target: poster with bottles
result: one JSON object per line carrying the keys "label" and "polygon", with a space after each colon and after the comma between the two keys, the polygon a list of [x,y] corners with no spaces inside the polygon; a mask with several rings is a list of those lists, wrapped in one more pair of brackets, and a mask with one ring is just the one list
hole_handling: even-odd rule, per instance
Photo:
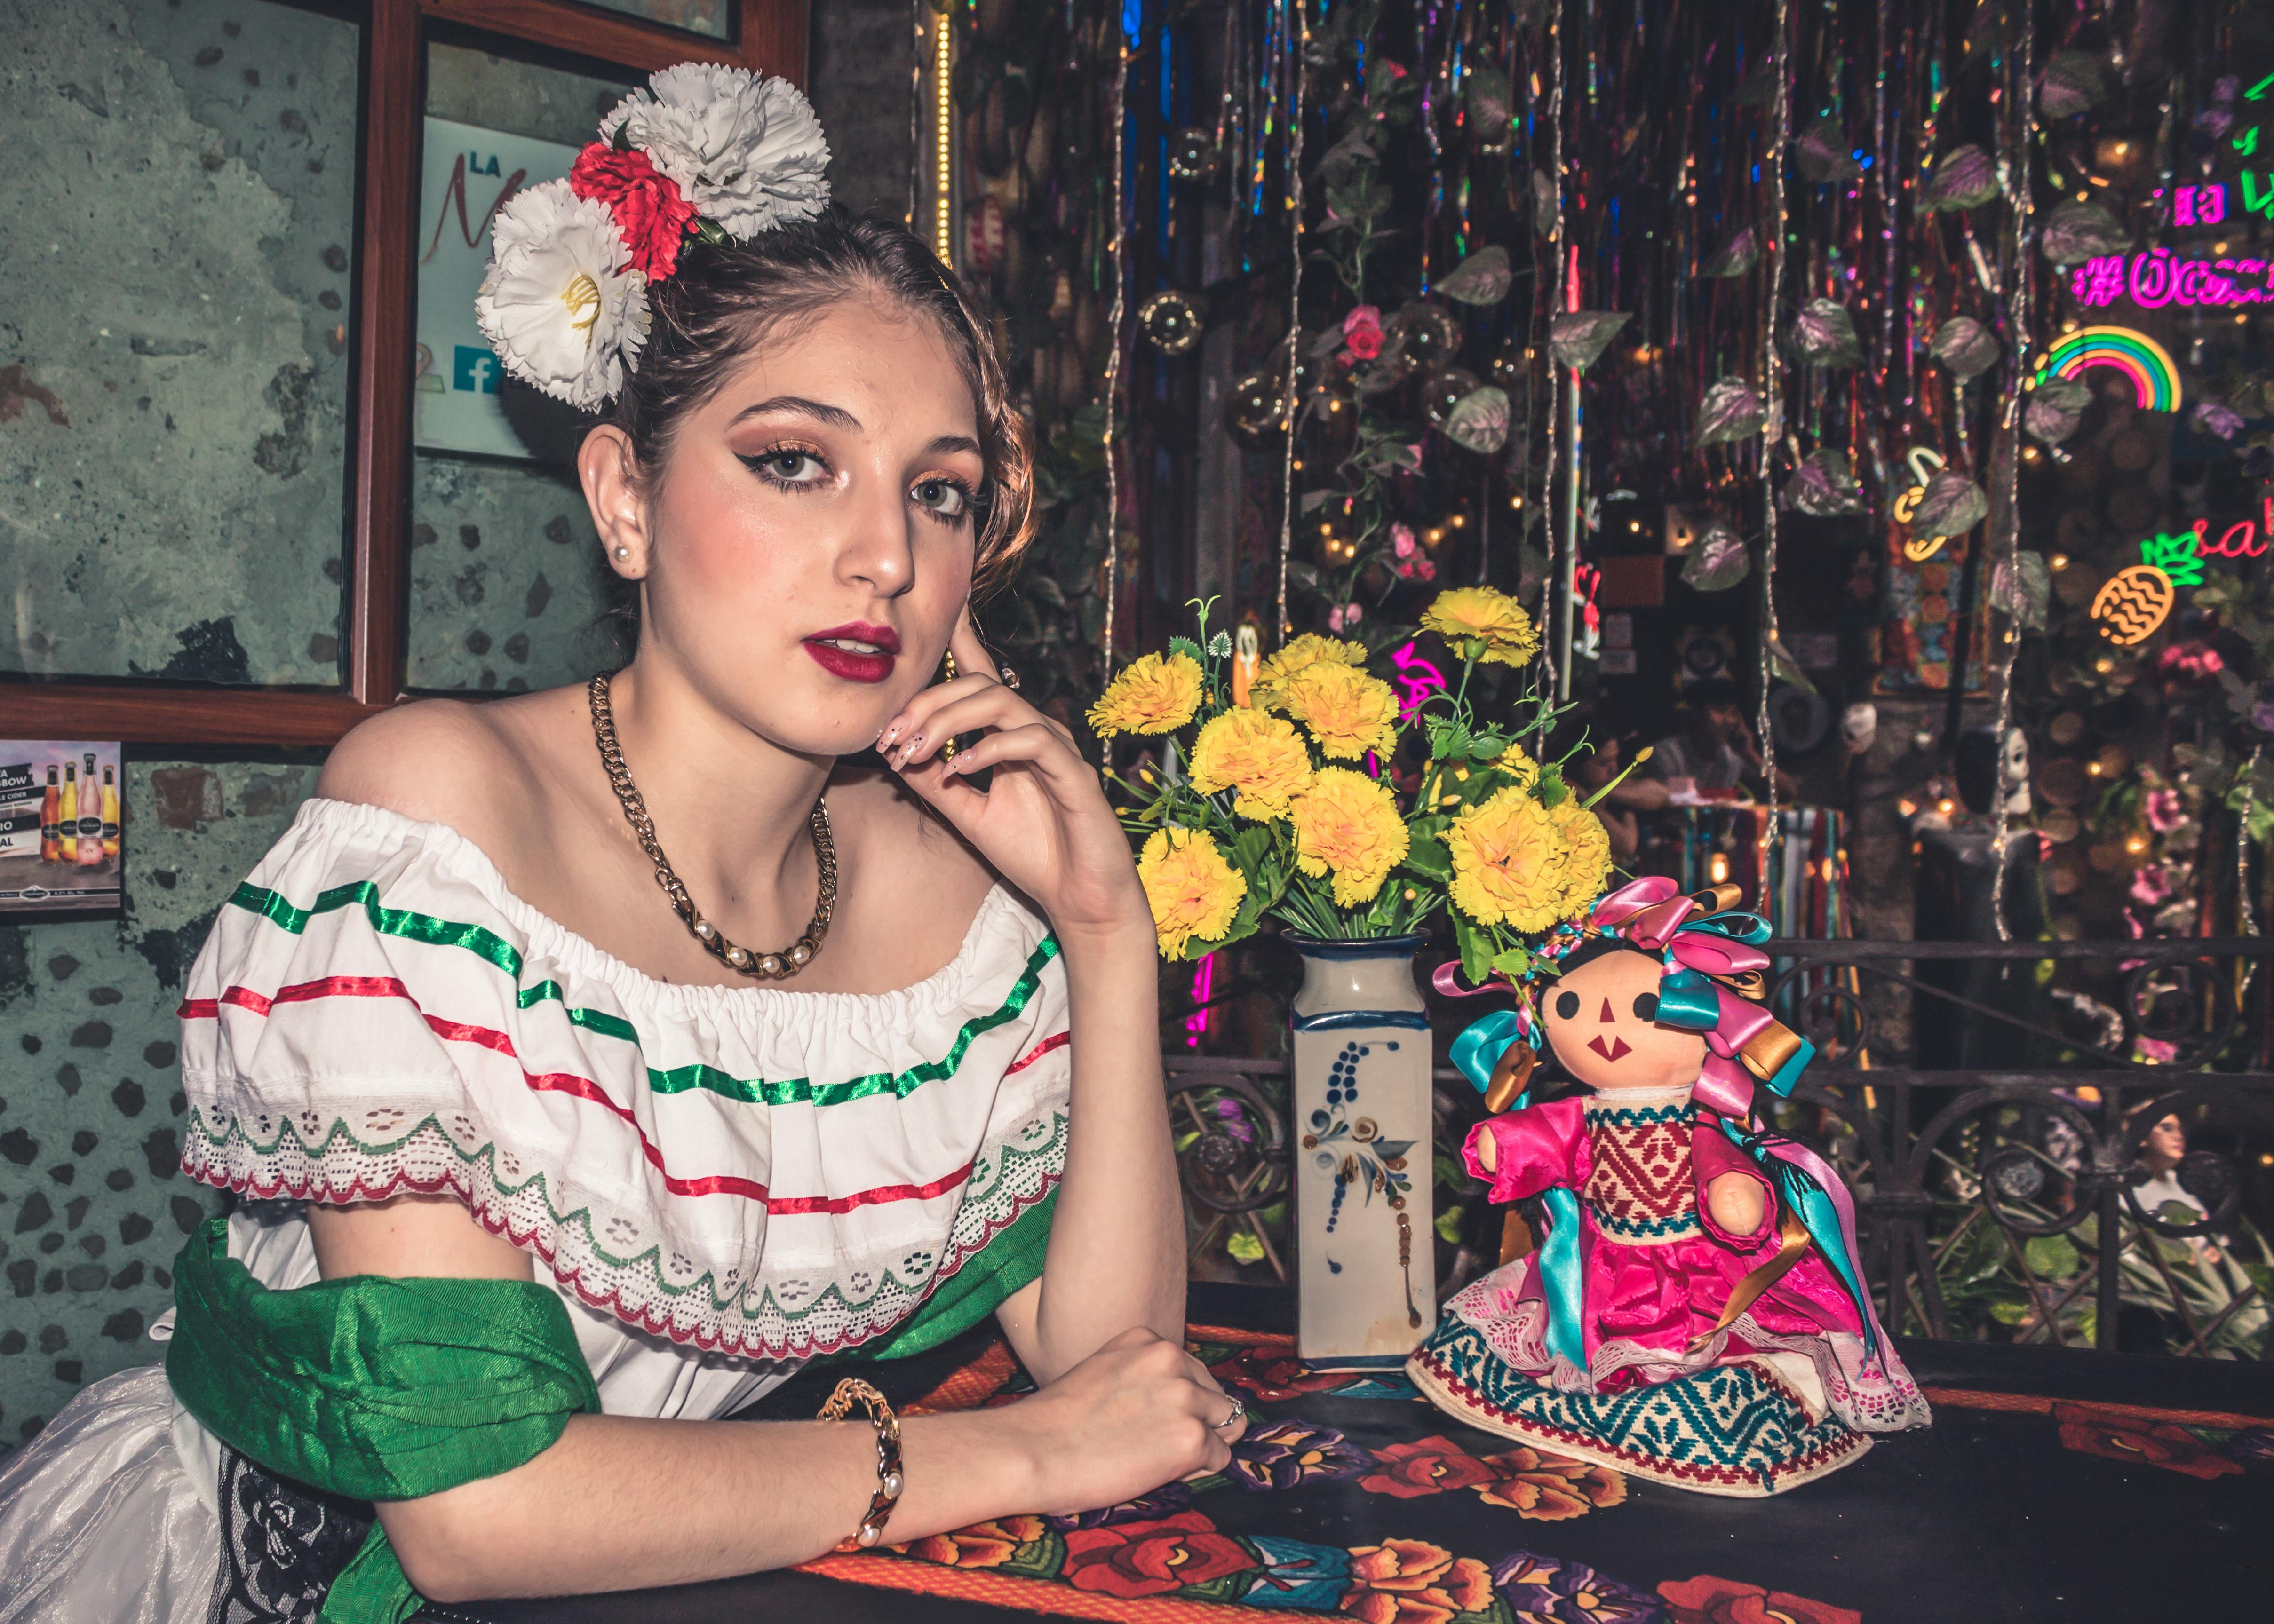
{"label": "poster with bottles", "polygon": [[121,908],[124,776],[117,742],[0,740],[0,914],[40,913],[100,914]]}

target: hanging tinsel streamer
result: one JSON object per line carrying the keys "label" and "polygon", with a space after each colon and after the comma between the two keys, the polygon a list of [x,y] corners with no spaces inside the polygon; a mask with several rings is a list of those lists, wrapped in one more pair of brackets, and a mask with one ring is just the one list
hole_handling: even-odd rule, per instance
{"label": "hanging tinsel streamer", "polygon": [[1110,345],[1105,371],[1103,439],[1107,537],[1102,648],[1104,681],[1112,679],[1118,577],[1118,492],[1115,436],[1116,411],[1126,312],[1125,225],[1124,176],[1126,114],[1126,94],[1130,52],[1128,41],[1118,23],[1114,25],[1118,56],[1111,106],[1114,135],[1111,183],[1111,218],[1107,244],[1114,289],[1110,316]]}
{"label": "hanging tinsel streamer", "polygon": [[928,19],[930,9],[927,0],[912,0],[911,10],[913,37],[910,107],[909,182],[904,222],[911,231],[917,230],[917,213],[925,165],[922,156],[928,149],[923,129],[927,84],[932,45]]}
{"label": "hanging tinsel streamer", "polygon": [[2032,0],[2009,0],[2018,22],[2008,54],[2009,72],[2005,100],[2013,129],[2003,167],[2010,226],[2007,267],[2007,372],[2000,425],[2003,498],[1993,553],[1992,583],[2003,582],[2007,620],[1997,687],[1994,740],[1999,768],[1994,791],[1992,858],[1993,914],[1999,941],[2011,939],[2004,908],[2009,816],[2002,765],[2012,718],[2012,682],[2023,628],[2025,590],[2019,568],[2019,483],[2022,383],[2031,344],[2029,330],[2029,237],[2032,210],[2030,165],[2035,139],[2035,99],[2032,84],[2034,25]]}
{"label": "hanging tinsel streamer", "polygon": [[[2235,858],[2239,935],[2255,937],[2258,933],[2249,861],[2252,842],[2250,829],[2255,812],[2257,781],[2266,746],[2263,742],[2255,746],[2242,772],[2242,798],[2237,818]],[[2255,957],[2242,960],[2242,978],[2234,996],[2235,1007],[2243,1008],[2259,965]]]}
{"label": "hanging tinsel streamer", "polygon": [[1760,330],[1761,384],[1766,418],[1758,464],[1764,525],[1760,575],[1761,634],[1758,653],[1758,735],[1766,801],[1758,843],[1757,867],[1764,895],[1772,884],[1771,865],[1781,834],[1775,740],[1770,703],[1779,635],[1773,589],[1778,539],[1777,501],[1773,481],[1774,457],[1784,435],[1782,381],[1776,337],[1785,273],[1788,211],[1785,173],[1790,142],[1793,75],[1789,0],[1777,0],[1774,15],[1773,136],[1763,173],[1767,184],[1766,295]]}
{"label": "hanging tinsel streamer", "polygon": [[1276,615],[1279,641],[1284,644],[1291,631],[1287,608],[1294,508],[1293,475],[1296,441],[1301,410],[1298,390],[1301,346],[1300,300],[1303,267],[1304,194],[1301,164],[1304,147],[1304,67],[1307,58],[1308,19],[1304,0],[1291,0],[1294,26],[1291,31],[1284,21],[1291,0],[1279,0],[1282,15],[1281,38],[1292,47],[1287,131],[1285,140],[1288,208],[1291,219],[1288,352],[1283,411],[1285,438],[1283,452],[1283,495],[1278,565]]}
{"label": "hanging tinsel streamer", "polygon": [[[1565,523],[1550,590],[1555,593],[1555,694],[1559,702],[1569,701],[1571,688],[1577,537],[1577,401],[1580,373],[1570,368],[1565,386],[1572,393],[1560,406],[1555,399],[1558,369],[1544,342],[1538,350],[1549,371],[1551,408],[1555,410],[1547,481],[1543,481],[1543,496],[1558,478],[1565,482]],[[1565,69],[1562,29],[1564,4],[1558,0],[1551,17],[1548,34],[1552,76],[1549,104],[1551,209],[1549,274],[1542,282],[1547,289],[1547,306],[1551,314],[1557,308],[1556,291],[1564,286],[1566,226],[1563,186],[1564,152],[1563,116]],[[1556,544],[1555,528],[1551,521],[1548,532],[1551,547]]]}

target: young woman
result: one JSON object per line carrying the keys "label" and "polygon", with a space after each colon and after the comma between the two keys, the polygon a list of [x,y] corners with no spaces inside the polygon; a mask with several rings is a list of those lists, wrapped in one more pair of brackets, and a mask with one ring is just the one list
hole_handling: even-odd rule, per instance
{"label": "young woman", "polygon": [[[216,923],[184,1005],[190,1170],[246,1199],[184,1252],[169,1363],[96,1383],[0,1471],[0,1618],[197,1620],[349,1616],[381,1601],[574,1593],[698,1581],[802,1561],[856,1534],[900,1541],[1008,1513],[1092,1508],[1224,1462],[1242,1412],[1182,1350],[1181,1210],[1157,1061],[1153,931],[1122,833],[1072,740],[997,676],[968,609],[1026,539],[1028,464],[984,320],[907,231],[821,211],[812,187],[754,225],[749,175],[673,147],[671,109],[695,142],[757,93],[781,123],[784,86],[710,69],[659,74],[646,125],[619,114],[586,156],[652,158],[633,182],[729,229],[646,273],[626,306],[622,259],[592,259],[568,228],[595,190],[637,259],[641,215],[606,186],[555,183],[501,225],[485,315],[508,366],[568,398],[620,361],[612,412],[584,441],[577,465],[611,568],[637,591],[638,651],[613,678],[482,705],[430,701],[374,718],[333,752],[313,799]],[[1041,1390],[1015,1406],[898,1423],[899,1470],[885,1481],[885,1421],[716,1425],[812,1357],[929,1347],[992,1311]],[[515,277],[550,287],[587,345],[553,369]],[[842,771],[837,758],[876,744],[890,771]]]}

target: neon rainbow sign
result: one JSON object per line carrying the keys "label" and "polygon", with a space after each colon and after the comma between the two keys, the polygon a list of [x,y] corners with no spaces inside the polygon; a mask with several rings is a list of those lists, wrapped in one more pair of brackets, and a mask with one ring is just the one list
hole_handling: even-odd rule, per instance
{"label": "neon rainbow sign", "polygon": [[2165,413],[2177,410],[2180,397],[2180,380],[2169,353],[2151,338],[2133,329],[2116,327],[2090,327],[2067,335],[2055,346],[2039,376],[2074,380],[2091,368],[2109,366],[2123,373],[2132,383],[2137,409]]}

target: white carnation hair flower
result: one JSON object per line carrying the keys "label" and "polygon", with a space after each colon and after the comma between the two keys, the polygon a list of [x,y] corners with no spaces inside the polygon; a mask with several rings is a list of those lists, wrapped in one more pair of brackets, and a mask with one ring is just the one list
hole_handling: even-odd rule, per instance
{"label": "white carnation hair flower", "polygon": [[618,392],[646,339],[651,320],[644,276],[633,266],[616,221],[605,202],[576,198],[567,180],[556,180],[519,192],[494,218],[491,262],[476,300],[476,316],[483,332],[509,373],[531,386],[584,410],[595,410]]}
{"label": "white carnation hair flower", "polygon": [[781,78],[764,78],[746,69],[689,62],[654,72],[646,89],[633,91],[601,121],[599,138],[614,146],[619,139],[644,153],[657,169],[674,182],[704,217],[736,239],[818,215],[830,197],[825,172],[831,154],[820,125],[804,95]]}

